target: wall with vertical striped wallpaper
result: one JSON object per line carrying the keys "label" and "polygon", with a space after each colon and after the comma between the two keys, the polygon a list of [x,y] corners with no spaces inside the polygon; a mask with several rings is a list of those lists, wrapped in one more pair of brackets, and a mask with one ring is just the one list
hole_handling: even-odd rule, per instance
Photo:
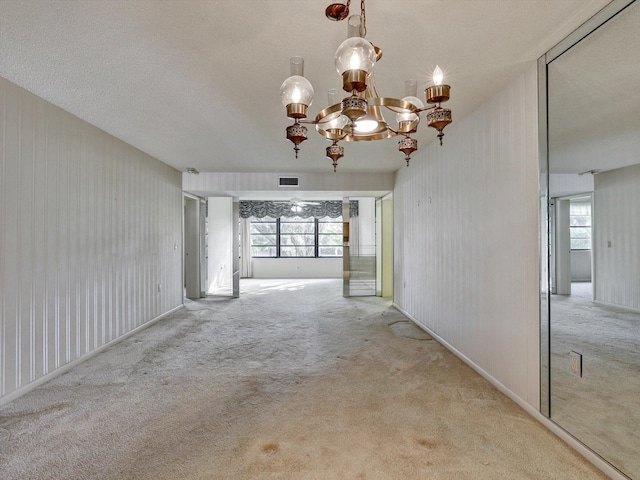
{"label": "wall with vertical striped wallpaper", "polygon": [[539,409],[538,203],[537,72],[534,63],[525,72],[463,120],[454,123],[446,128],[443,147],[434,142],[420,151],[409,167],[398,170],[394,192],[395,270],[394,299],[397,306],[439,337],[453,350],[515,398]]}
{"label": "wall with vertical striped wallpaper", "polygon": [[640,164],[603,172],[594,177],[595,186],[593,218],[593,248],[595,279],[594,285],[595,301],[640,310],[640,246],[637,240],[640,236]]}
{"label": "wall with vertical striped wallpaper", "polygon": [[8,401],[61,368],[182,304],[182,226],[181,173],[0,77],[0,403]]}

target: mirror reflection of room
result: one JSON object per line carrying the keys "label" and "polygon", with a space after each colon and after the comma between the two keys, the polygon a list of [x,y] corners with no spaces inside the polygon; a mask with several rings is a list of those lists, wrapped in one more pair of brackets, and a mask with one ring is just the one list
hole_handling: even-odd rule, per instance
{"label": "mirror reflection of room", "polygon": [[640,22],[640,5],[635,2],[548,65],[549,185],[549,207],[550,341],[550,405],[551,419],[630,478],[640,478],[640,285],[640,38],[637,33]]}

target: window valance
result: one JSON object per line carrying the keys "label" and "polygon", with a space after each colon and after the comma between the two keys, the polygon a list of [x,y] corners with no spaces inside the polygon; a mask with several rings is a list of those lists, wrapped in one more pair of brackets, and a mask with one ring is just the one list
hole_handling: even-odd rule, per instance
{"label": "window valance", "polygon": [[[343,202],[339,200],[331,201],[312,201],[318,205],[310,205],[308,204],[300,205],[287,201],[257,201],[245,200],[239,202],[239,213],[241,218],[247,218],[254,217],[259,218],[270,217],[274,218],[298,216],[304,218],[312,217],[317,218],[327,217],[334,218],[340,217],[343,212]],[[358,216],[358,201],[353,199],[350,203],[350,217]]]}

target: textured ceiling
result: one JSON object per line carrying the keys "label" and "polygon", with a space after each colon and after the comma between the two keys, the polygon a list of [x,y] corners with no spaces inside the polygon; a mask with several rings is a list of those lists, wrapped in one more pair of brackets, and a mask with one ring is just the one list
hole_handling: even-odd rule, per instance
{"label": "textured ceiling", "polygon": [[[328,143],[310,130],[310,139],[302,145],[301,157],[295,161],[291,145],[285,138],[285,128],[289,123],[279,99],[279,86],[289,74],[289,57],[299,54],[305,58],[305,76],[313,83],[317,98],[310,109],[311,117],[326,105],[326,90],[341,86],[333,65],[334,51],[346,35],[346,22],[331,22],[323,16],[329,0],[0,0],[0,75],[140,149],[177,168],[195,167],[202,172],[331,172],[330,161],[323,156]],[[607,0],[367,0],[367,38],[384,50],[384,56],[375,69],[377,86],[382,96],[404,96],[404,80],[417,78],[421,92],[437,62],[442,68],[452,89],[451,107],[455,122],[467,115],[555,44],[606,4]],[[344,172],[391,172],[405,165],[393,139],[383,142],[349,145],[338,169]],[[417,137],[422,146],[435,139],[435,132],[423,126]],[[445,136],[445,143],[456,139]]]}
{"label": "textured ceiling", "polygon": [[640,3],[636,2],[627,8],[572,48],[549,64],[548,73],[549,97],[549,149],[550,169],[551,173],[581,173],[593,170],[604,171],[640,163],[640,57],[640,37],[637,30],[640,25]]}

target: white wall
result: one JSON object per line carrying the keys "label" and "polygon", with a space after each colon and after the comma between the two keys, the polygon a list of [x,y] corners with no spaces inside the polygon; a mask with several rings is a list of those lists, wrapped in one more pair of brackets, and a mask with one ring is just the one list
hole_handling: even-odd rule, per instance
{"label": "white wall", "polygon": [[588,174],[578,175],[580,174],[563,174],[551,173],[549,176],[549,195],[551,198],[575,195],[590,192],[592,192],[594,188],[594,175]]}
{"label": "white wall", "polygon": [[253,258],[253,278],[342,278],[342,258]]}
{"label": "white wall", "polygon": [[393,264],[394,260],[393,243],[393,197],[390,195],[382,199],[382,233],[381,237],[382,249],[382,260],[381,264],[382,270],[382,286],[381,293],[383,297],[388,298],[393,297]]}
{"label": "white wall", "polygon": [[233,290],[233,226],[232,197],[208,197],[208,259],[207,284],[206,291],[207,295],[230,295]]}
{"label": "white wall", "polygon": [[539,407],[538,205],[537,73],[534,63],[527,70],[469,116],[446,128],[443,147],[434,142],[416,154],[409,168],[401,168],[397,173],[394,194],[395,268],[394,301],[406,313],[439,336],[455,350],[516,397],[535,408]]}
{"label": "white wall", "polygon": [[376,256],[376,199],[372,197],[351,197],[348,199],[358,201],[358,216],[349,218],[350,228],[350,254],[360,256]]}
{"label": "white wall", "polygon": [[[394,179],[393,173],[294,173],[290,175],[299,177],[299,187],[278,188],[278,178],[284,174],[274,173],[226,172],[218,173],[208,172],[195,175],[184,173],[183,178],[183,189],[198,196],[221,195],[241,196],[247,198],[245,194],[249,192],[259,198],[266,192],[276,192],[281,195],[293,197],[302,192],[320,192],[324,198],[330,192],[335,192],[336,196],[342,197],[344,192],[362,192],[361,195],[384,195],[393,189]],[[373,194],[369,192],[378,192]]]}
{"label": "white wall", "polygon": [[571,251],[570,228],[570,200],[566,199],[557,199],[554,203],[555,214],[554,217],[555,223],[554,234],[555,240],[553,260],[555,264],[554,273],[555,277],[552,281],[553,289],[553,293],[561,295],[571,295]]}
{"label": "white wall", "polygon": [[44,379],[53,372],[182,304],[181,176],[179,172],[5,80],[0,77],[0,127],[2,142],[0,166],[0,403],[8,401]]}
{"label": "white wall", "polygon": [[596,176],[595,181],[593,224],[593,246],[595,281],[595,300],[603,302],[632,308],[640,310],[640,244],[638,240],[640,236],[640,165],[633,166],[604,172]]}
{"label": "white wall", "polygon": [[591,250],[572,250],[570,254],[571,281],[576,282],[591,282]]}
{"label": "white wall", "polygon": [[204,283],[202,278],[206,272],[202,265],[201,250],[202,223],[201,220],[202,213],[201,204],[201,199],[197,198],[193,198],[184,195],[183,246],[183,257],[185,294],[186,298],[193,299],[198,299],[202,297]]}

